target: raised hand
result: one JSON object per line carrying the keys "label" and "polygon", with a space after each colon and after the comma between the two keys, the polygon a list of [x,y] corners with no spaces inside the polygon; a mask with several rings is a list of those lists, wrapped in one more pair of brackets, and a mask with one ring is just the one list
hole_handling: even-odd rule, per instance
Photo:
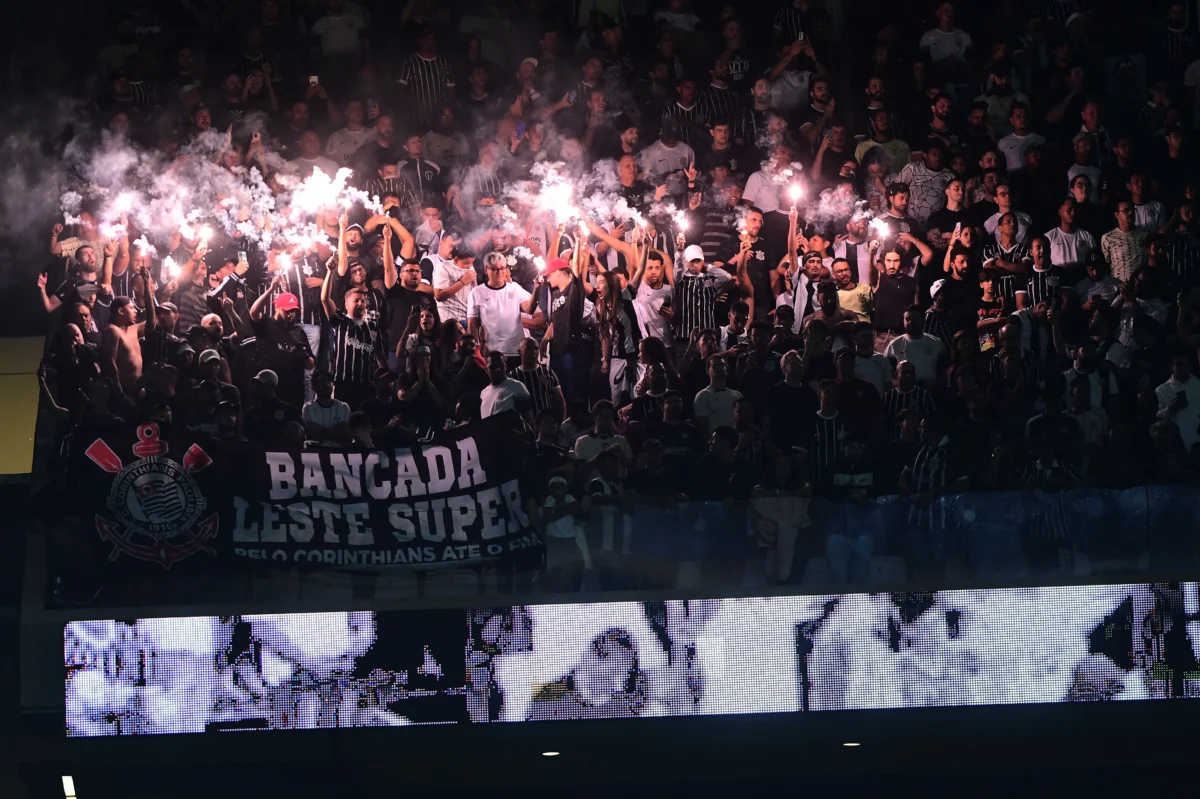
{"label": "raised hand", "polygon": [[40,273],[37,278],[37,284],[39,288],[44,290],[46,288],[48,280],[48,273]]}
{"label": "raised hand", "polygon": [[64,230],[64,225],[61,223],[55,223],[52,227],[52,235],[56,238],[61,235]]}

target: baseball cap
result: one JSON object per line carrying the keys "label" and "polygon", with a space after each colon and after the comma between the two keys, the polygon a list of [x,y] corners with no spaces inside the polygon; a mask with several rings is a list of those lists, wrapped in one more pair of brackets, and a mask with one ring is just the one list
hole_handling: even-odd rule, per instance
{"label": "baseball cap", "polygon": [[188,352],[195,354],[195,349],[189,344],[185,342],[177,348],[176,353],[181,355]]}
{"label": "baseball cap", "polygon": [[256,382],[278,387],[279,379],[277,373],[269,369],[264,369],[257,373],[252,379],[255,383]]}
{"label": "baseball cap", "polygon": [[684,251],[684,260],[687,262],[698,260],[704,261],[705,257],[703,250],[699,245],[692,244],[686,247]]}
{"label": "baseball cap", "polygon": [[168,311],[174,313],[178,313],[178,307],[172,302],[163,302],[156,305],[156,310],[161,311]]}
{"label": "baseball cap", "polygon": [[554,258],[548,262],[545,270],[545,274],[548,275],[563,269],[569,269],[570,266],[566,259],[560,258]]}
{"label": "baseball cap", "polygon": [[276,296],[274,303],[275,308],[285,311],[295,310],[299,308],[299,301],[295,294],[289,292],[285,292]]}
{"label": "baseball cap", "polygon": [[558,484],[567,485],[568,480],[560,475],[555,475],[550,477],[548,481],[548,485],[551,486]]}
{"label": "baseball cap", "polygon": [[347,226],[346,231],[348,232],[352,230],[356,229],[365,236],[365,230],[362,225],[357,223],[354,223]]}
{"label": "baseball cap", "polygon": [[1174,122],[1167,126],[1165,130],[1165,135],[1169,136],[1172,135],[1185,135],[1186,131],[1184,125],[1178,122]]}
{"label": "baseball cap", "polygon": [[523,66],[527,63],[532,64],[536,69],[539,65],[538,59],[531,57],[527,57],[521,61],[519,66]]}
{"label": "baseball cap", "polygon": [[200,353],[198,360],[200,364],[203,364],[215,360],[220,360],[220,355],[215,349],[207,349]]}
{"label": "baseball cap", "polygon": [[941,291],[944,286],[946,281],[944,279],[941,279],[934,281],[930,288],[930,294],[931,298],[936,298],[937,294]]}
{"label": "baseball cap", "polygon": [[894,196],[900,193],[910,193],[910,187],[908,183],[899,181],[893,183],[888,186],[887,193],[889,197]]}

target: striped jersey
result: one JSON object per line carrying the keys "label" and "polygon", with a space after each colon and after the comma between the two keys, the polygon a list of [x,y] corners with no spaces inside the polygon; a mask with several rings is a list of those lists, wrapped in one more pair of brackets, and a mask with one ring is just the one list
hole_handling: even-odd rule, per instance
{"label": "striped jersey", "polygon": [[773,25],[778,34],[778,41],[783,42],[789,42],[796,41],[803,30],[803,12],[792,2],[785,2],[777,11],[774,17]]}
{"label": "striped jersey", "polygon": [[1041,271],[1034,268],[1027,275],[1027,283],[1028,307],[1033,307],[1044,301],[1057,308],[1061,292],[1068,286],[1063,281],[1062,275],[1058,269],[1052,268]]}
{"label": "striped jersey", "polygon": [[336,382],[346,382],[371,385],[379,363],[377,352],[382,354],[383,346],[379,323],[365,318],[359,322],[350,318],[342,310],[329,319],[330,331],[330,370]]}
{"label": "striped jersey", "polygon": [[397,83],[410,91],[420,111],[426,116],[439,105],[451,99],[455,84],[451,65],[443,55],[428,59],[415,52],[402,62]]}
{"label": "striped jersey", "polygon": [[706,266],[702,272],[693,273],[680,266],[676,269],[673,303],[677,338],[686,340],[694,329],[716,329],[715,309],[717,296],[732,279],[730,275],[722,269]]}
{"label": "striped jersey", "polygon": [[548,367],[540,364],[531,369],[526,369],[520,366],[509,371],[509,377],[523,384],[528,392],[531,402],[531,410],[535,416],[543,410],[548,409],[558,410],[558,391],[560,384],[556,374]]}
{"label": "striped jersey", "polygon": [[701,102],[697,101],[690,107],[685,108],[678,102],[670,104],[663,109],[663,120],[674,119],[678,121],[680,140],[694,149],[700,143],[702,132],[707,128],[709,119],[706,111]]}
{"label": "striped jersey", "polygon": [[733,136],[741,139],[744,135],[744,116],[742,112],[742,103],[736,92],[730,88],[711,85],[700,93],[698,103],[710,125],[717,120],[728,122],[731,126]]}
{"label": "striped jersey", "polygon": [[832,416],[825,416],[818,412],[814,416],[812,427],[812,436],[809,446],[809,456],[812,479],[816,482],[824,480],[832,464],[842,453],[844,440],[847,434],[847,427],[836,410]]}

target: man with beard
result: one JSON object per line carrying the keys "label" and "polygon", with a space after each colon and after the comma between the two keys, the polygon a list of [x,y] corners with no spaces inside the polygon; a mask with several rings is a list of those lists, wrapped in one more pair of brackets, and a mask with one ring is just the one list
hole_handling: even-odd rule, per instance
{"label": "man with beard", "polygon": [[896,138],[891,123],[891,117],[887,109],[880,107],[869,112],[869,123],[870,137],[860,143],[855,150],[855,157],[861,166],[868,152],[875,148],[880,148],[887,156],[890,173],[898,172],[911,161],[909,145],[903,140]]}
{"label": "man with beard", "polygon": [[374,138],[358,148],[350,160],[350,165],[359,180],[366,180],[368,176],[373,175],[387,163],[397,164],[399,158],[394,139],[395,134],[393,117],[389,114],[381,114],[374,120]]}
{"label": "man with beard", "polygon": [[840,235],[835,238],[831,251],[834,259],[844,259],[849,265],[852,279],[854,283],[862,282],[866,277],[870,268],[872,255],[870,243],[867,238],[868,228],[868,218],[864,215],[854,215],[845,224],[845,235]]}
{"label": "man with beard", "polygon": [[[46,290],[49,274],[44,272],[39,275],[37,281],[46,313],[52,313],[64,304],[69,306],[82,302],[94,301],[104,292],[100,283],[101,278],[95,248],[89,244],[81,244],[74,252],[70,273],[53,293],[48,294]],[[105,245],[106,254],[110,248],[115,256],[117,247],[115,243],[109,243]],[[109,295],[105,295],[102,305],[107,308]]]}
{"label": "man with beard", "polygon": [[926,135],[926,148],[936,145],[945,151],[957,146],[959,142],[958,134],[953,130],[952,120],[953,116],[953,104],[951,98],[946,93],[939,93],[933,100],[930,107],[931,113],[931,120]]}
{"label": "man with beard", "polygon": [[378,368],[387,368],[380,323],[367,318],[367,291],[363,286],[346,291],[343,298],[344,309],[339,310],[331,297],[333,274],[330,270],[326,275],[322,286],[321,299],[332,335],[329,362],[338,397],[356,410],[361,401],[373,395],[373,380]]}
{"label": "man with beard", "polygon": [[420,131],[410,131],[404,142],[404,150],[406,157],[398,163],[398,177],[409,185],[417,201],[422,204],[441,197],[444,191],[444,184],[440,166],[424,157],[424,146]]}
{"label": "man with beard", "polygon": [[903,256],[899,249],[889,249],[881,257],[884,269],[879,271],[873,259],[870,263],[872,289],[875,297],[875,313],[873,319],[875,331],[875,352],[886,352],[889,344],[907,329],[906,312],[909,307],[918,301],[919,284],[917,278],[908,275],[902,270]]}
{"label": "man with beard", "polygon": [[758,208],[750,207],[743,221],[745,231],[736,242],[732,241],[727,244],[723,252],[719,253],[715,261],[736,267],[739,278],[739,284],[751,309],[752,319],[765,321],[774,307],[774,292],[772,288],[771,276],[782,255],[770,250],[766,240],[760,236],[763,224],[763,213]]}
{"label": "man with beard", "polygon": [[384,249],[383,282],[387,311],[387,366],[397,374],[402,372],[404,363],[403,348],[406,328],[411,314],[426,309],[430,310],[440,325],[433,286],[422,280],[420,264],[409,255],[404,256],[398,272],[396,259],[392,256],[391,243],[391,226],[384,229]]}
{"label": "man with beard", "polygon": [[799,109],[796,114],[796,120],[800,134],[814,153],[828,133],[836,111],[836,102],[832,95],[830,81],[823,77],[816,77],[811,83],[809,90],[809,104],[807,108]]}
{"label": "man with beard", "polygon": [[[264,311],[273,292],[269,289],[262,293],[250,308],[250,315],[255,334],[255,362],[258,369],[272,371],[276,376],[278,398],[299,408],[303,404],[305,392],[304,378],[306,369],[311,370],[315,361],[306,336],[299,324],[300,306],[297,296],[287,292],[275,294],[273,302],[274,310],[272,317],[264,317]],[[282,272],[277,272],[272,284],[282,281]]]}

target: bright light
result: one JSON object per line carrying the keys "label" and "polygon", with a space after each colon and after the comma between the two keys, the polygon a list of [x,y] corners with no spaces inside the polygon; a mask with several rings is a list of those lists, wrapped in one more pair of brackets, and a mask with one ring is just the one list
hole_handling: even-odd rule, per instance
{"label": "bright light", "polygon": [[877,218],[870,221],[869,227],[877,236],[886,237],[890,234],[890,230],[886,221],[881,218]]}
{"label": "bright light", "polygon": [[794,205],[802,197],[802,187],[798,184],[792,184],[788,190],[788,195]]}
{"label": "bright light", "polygon": [[842,744],[844,747],[853,748],[859,747],[862,745],[858,742],[846,742]]}
{"label": "bright light", "polygon": [[72,776],[65,775],[61,777],[63,786],[64,796],[68,799],[72,799],[76,796],[74,782]]}
{"label": "bright light", "polygon": [[176,279],[180,273],[180,265],[170,256],[166,256],[163,260],[162,266],[170,280]]}
{"label": "bright light", "polygon": [[205,244],[212,238],[213,234],[212,228],[206,225],[199,228],[199,239],[200,243]]}
{"label": "bright light", "polygon": [[542,757],[554,757],[559,756],[560,752],[556,751],[547,751],[542,753]]}

